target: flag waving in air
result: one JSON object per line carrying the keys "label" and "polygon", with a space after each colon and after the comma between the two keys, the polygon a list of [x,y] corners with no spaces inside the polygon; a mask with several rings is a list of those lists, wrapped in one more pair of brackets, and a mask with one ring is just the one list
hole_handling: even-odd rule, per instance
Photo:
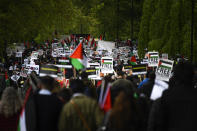
{"label": "flag waving in air", "polygon": [[130,60],[130,64],[132,65],[136,65],[137,64],[136,59],[137,58],[133,55]]}
{"label": "flag waving in air", "polygon": [[78,70],[86,68],[87,64],[87,59],[85,55],[83,50],[83,46],[81,42],[76,48],[72,54],[70,56],[72,65]]}

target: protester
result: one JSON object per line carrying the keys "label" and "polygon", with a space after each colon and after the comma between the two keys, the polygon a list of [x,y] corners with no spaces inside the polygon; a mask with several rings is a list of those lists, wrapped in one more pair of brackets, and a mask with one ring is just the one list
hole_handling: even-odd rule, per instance
{"label": "protester", "polygon": [[55,87],[55,80],[52,78],[48,76],[40,78],[41,80],[41,90],[35,96],[35,102],[37,119],[37,131],[56,131],[58,130],[57,126],[59,117],[62,107],[63,103],[55,96],[52,93]]}
{"label": "protester", "polygon": [[92,98],[96,100],[98,98],[95,86],[94,85],[91,80],[88,79],[88,75],[84,70],[81,74],[81,78],[84,84],[85,88],[84,94],[87,95],[87,96]]}
{"label": "protester", "polygon": [[72,131],[70,130],[77,131],[96,131],[96,130],[99,126],[101,123],[103,118],[103,114],[99,108],[99,107],[96,101],[84,95],[83,93],[85,89],[85,87],[83,83],[83,81],[77,79],[75,80],[71,80],[70,83],[70,87],[74,93],[70,101],[65,105],[64,106],[62,112],[60,116],[59,125],[59,131]]}
{"label": "protester", "polygon": [[146,78],[141,82],[140,83],[138,86],[138,89],[140,89],[144,84],[148,82],[149,78],[147,77],[149,77],[149,73],[152,71],[148,70],[146,76]]}
{"label": "protester", "polygon": [[156,76],[154,71],[150,72],[148,79],[149,77],[149,80],[144,84],[143,85],[139,90],[140,95],[142,95],[148,98],[150,98],[155,81],[155,78]]}
{"label": "protester", "polygon": [[132,83],[130,81],[121,79],[123,80],[118,80],[113,83],[111,92],[112,96],[112,104],[113,104],[111,112],[109,116],[109,120],[107,128],[107,131],[123,131],[121,130],[128,131],[141,131],[145,129],[145,126],[143,122],[143,116],[141,116],[141,110],[137,99],[135,98],[134,93],[134,87]]}
{"label": "protester", "polygon": [[58,129],[58,125],[57,127],[59,117],[63,104],[60,99],[52,93],[55,87],[56,82],[55,81],[52,77],[46,76],[40,78],[40,85],[39,83],[40,89],[36,92],[34,93],[27,104],[27,106],[30,108],[26,108],[26,122],[27,130],[46,131],[44,130],[51,131],[57,131]]}
{"label": "protester", "polygon": [[17,131],[18,122],[20,113],[22,106],[22,102],[18,94],[14,88],[12,87],[8,87],[4,90],[1,101],[0,102],[0,131]]}
{"label": "protester", "polygon": [[155,127],[152,129],[156,129],[156,131],[181,131],[190,130],[192,131],[197,130],[197,124],[196,126],[197,116],[197,112],[196,114],[197,107],[196,102],[197,104],[197,91],[195,87],[194,89],[193,77],[194,79],[194,70],[193,66],[189,63],[188,62],[180,61],[175,67],[173,71],[173,75],[170,80],[169,85],[169,89],[165,91],[164,92],[159,103],[158,101],[157,107],[155,112],[156,113],[150,116],[157,116],[153,119],[156,119],[153,124],[155,125],[149,125],[149,127]]}

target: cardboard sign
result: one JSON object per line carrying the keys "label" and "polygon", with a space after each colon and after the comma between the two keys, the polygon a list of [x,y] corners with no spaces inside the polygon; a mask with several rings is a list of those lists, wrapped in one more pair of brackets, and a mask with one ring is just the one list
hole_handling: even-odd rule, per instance
{"label": "cardboard sign", "polygon": [[164,59],[160,59],[159,62],[158,66],[156,70],[156,79],[162,80],[165,81],[169,81],[169,80],[171,76],[171,72],[173,67],[174,61]]}
{"label": "cardboard sign", "polygon": [[96,71],[95,67],[89,67],[91,68],[86,68],[86,72],[88,75],[92,75],[95,76],[96,75]]}
{"label": "cardboard sign", "polygon": [[58,67],[57,67],[53,65],[41,65],[40,70],[39,76],[42,76],[40,77],[45,76],[50,76],[55,78],[59,77],[57,75],[58,71]]}
{"label": "cardboard sign", "polygon": [[25,68],[26,71],[27,69],[27,74],[31,74],[32,71],[35,71],[37,75],[38,73],[39,75],[39,65],[35,65],[27,64]]}
{"label": "cardboard sign", "polygon": [[16,52],[16,57],[22,57],[22,52]]}
{"label": "cardboard sign", "polygon": [[71,61],[68,59],[59,59],[59,61],[58,59],[59,63],[69,63]]}
{"label": "cardboard sign", "polygon": [[87,67],[94,68],[96,69],[96,74],[94,75],[88,76],[93,79],[96,78],[100,78],[100,64],[98,63],[88,63]]}
{"label": "cardboard sign", "polygon": [[148,66],[151,67],[157,67],[158,65],[159,57],[159,53],[157,52],[148,52]]}
{"label": "cardboard sign", "polygon": [[132,65],[130,65],[126,64],[125,66],[124,64],[124,69],[127,70],[128,70],[132,69]]}
{"label": "cardboard sign", "polygon": [[132,65],[133,75],[135,75],[146,74],[147,72],[147,65],[145,64],[142,64],[138,65]]}
{"label": "cardboard sign", "polygon": [[72,69],[72,65],[53,65],[59,68]]}
{"label": "cardboard sign", "polygon": [[113,58],[109,57],[102,57],[101,60],[101,72],[104,73],[113,73],[114,69],[113,71]]}

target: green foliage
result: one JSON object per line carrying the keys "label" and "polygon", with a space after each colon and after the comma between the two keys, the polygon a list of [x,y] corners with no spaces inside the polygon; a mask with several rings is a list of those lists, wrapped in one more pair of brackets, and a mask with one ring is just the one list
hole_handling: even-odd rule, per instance
{"label": "green foliage", "polygon": [[[192,7],[191,0],[145,0],[144,2],[143,9],[143,13],[141,22],[140,27],[139,36],[138,34],[139,42],[139,50],[140,56],[144,56],[144,48],[148,48],[150,50],[157,50],[160,52],[164,52],[168,53],[171,57],[175,56],[177,54],[181,54],[186,57],[190,59],[191,51],[191,13]],[[197,55],[197,50],[196,45],[197,37],[197,17],[195,17],[197,14],[197,3],[195,3],[194,16],[194,47],[193,45],[194,59],[196,63],[197,61],[196,59]]]}

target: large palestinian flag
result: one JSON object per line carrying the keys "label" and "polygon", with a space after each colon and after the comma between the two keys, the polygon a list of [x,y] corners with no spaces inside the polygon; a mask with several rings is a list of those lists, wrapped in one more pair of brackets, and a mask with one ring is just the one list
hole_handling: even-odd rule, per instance
{"label": "large palestinian flag", "polygon": [[72,65],[78,70],[83,69],[87,67],[87,59],[85,55],[83,50],[83,46],[81,42],[76,48],[74,52],[70,55]]}

